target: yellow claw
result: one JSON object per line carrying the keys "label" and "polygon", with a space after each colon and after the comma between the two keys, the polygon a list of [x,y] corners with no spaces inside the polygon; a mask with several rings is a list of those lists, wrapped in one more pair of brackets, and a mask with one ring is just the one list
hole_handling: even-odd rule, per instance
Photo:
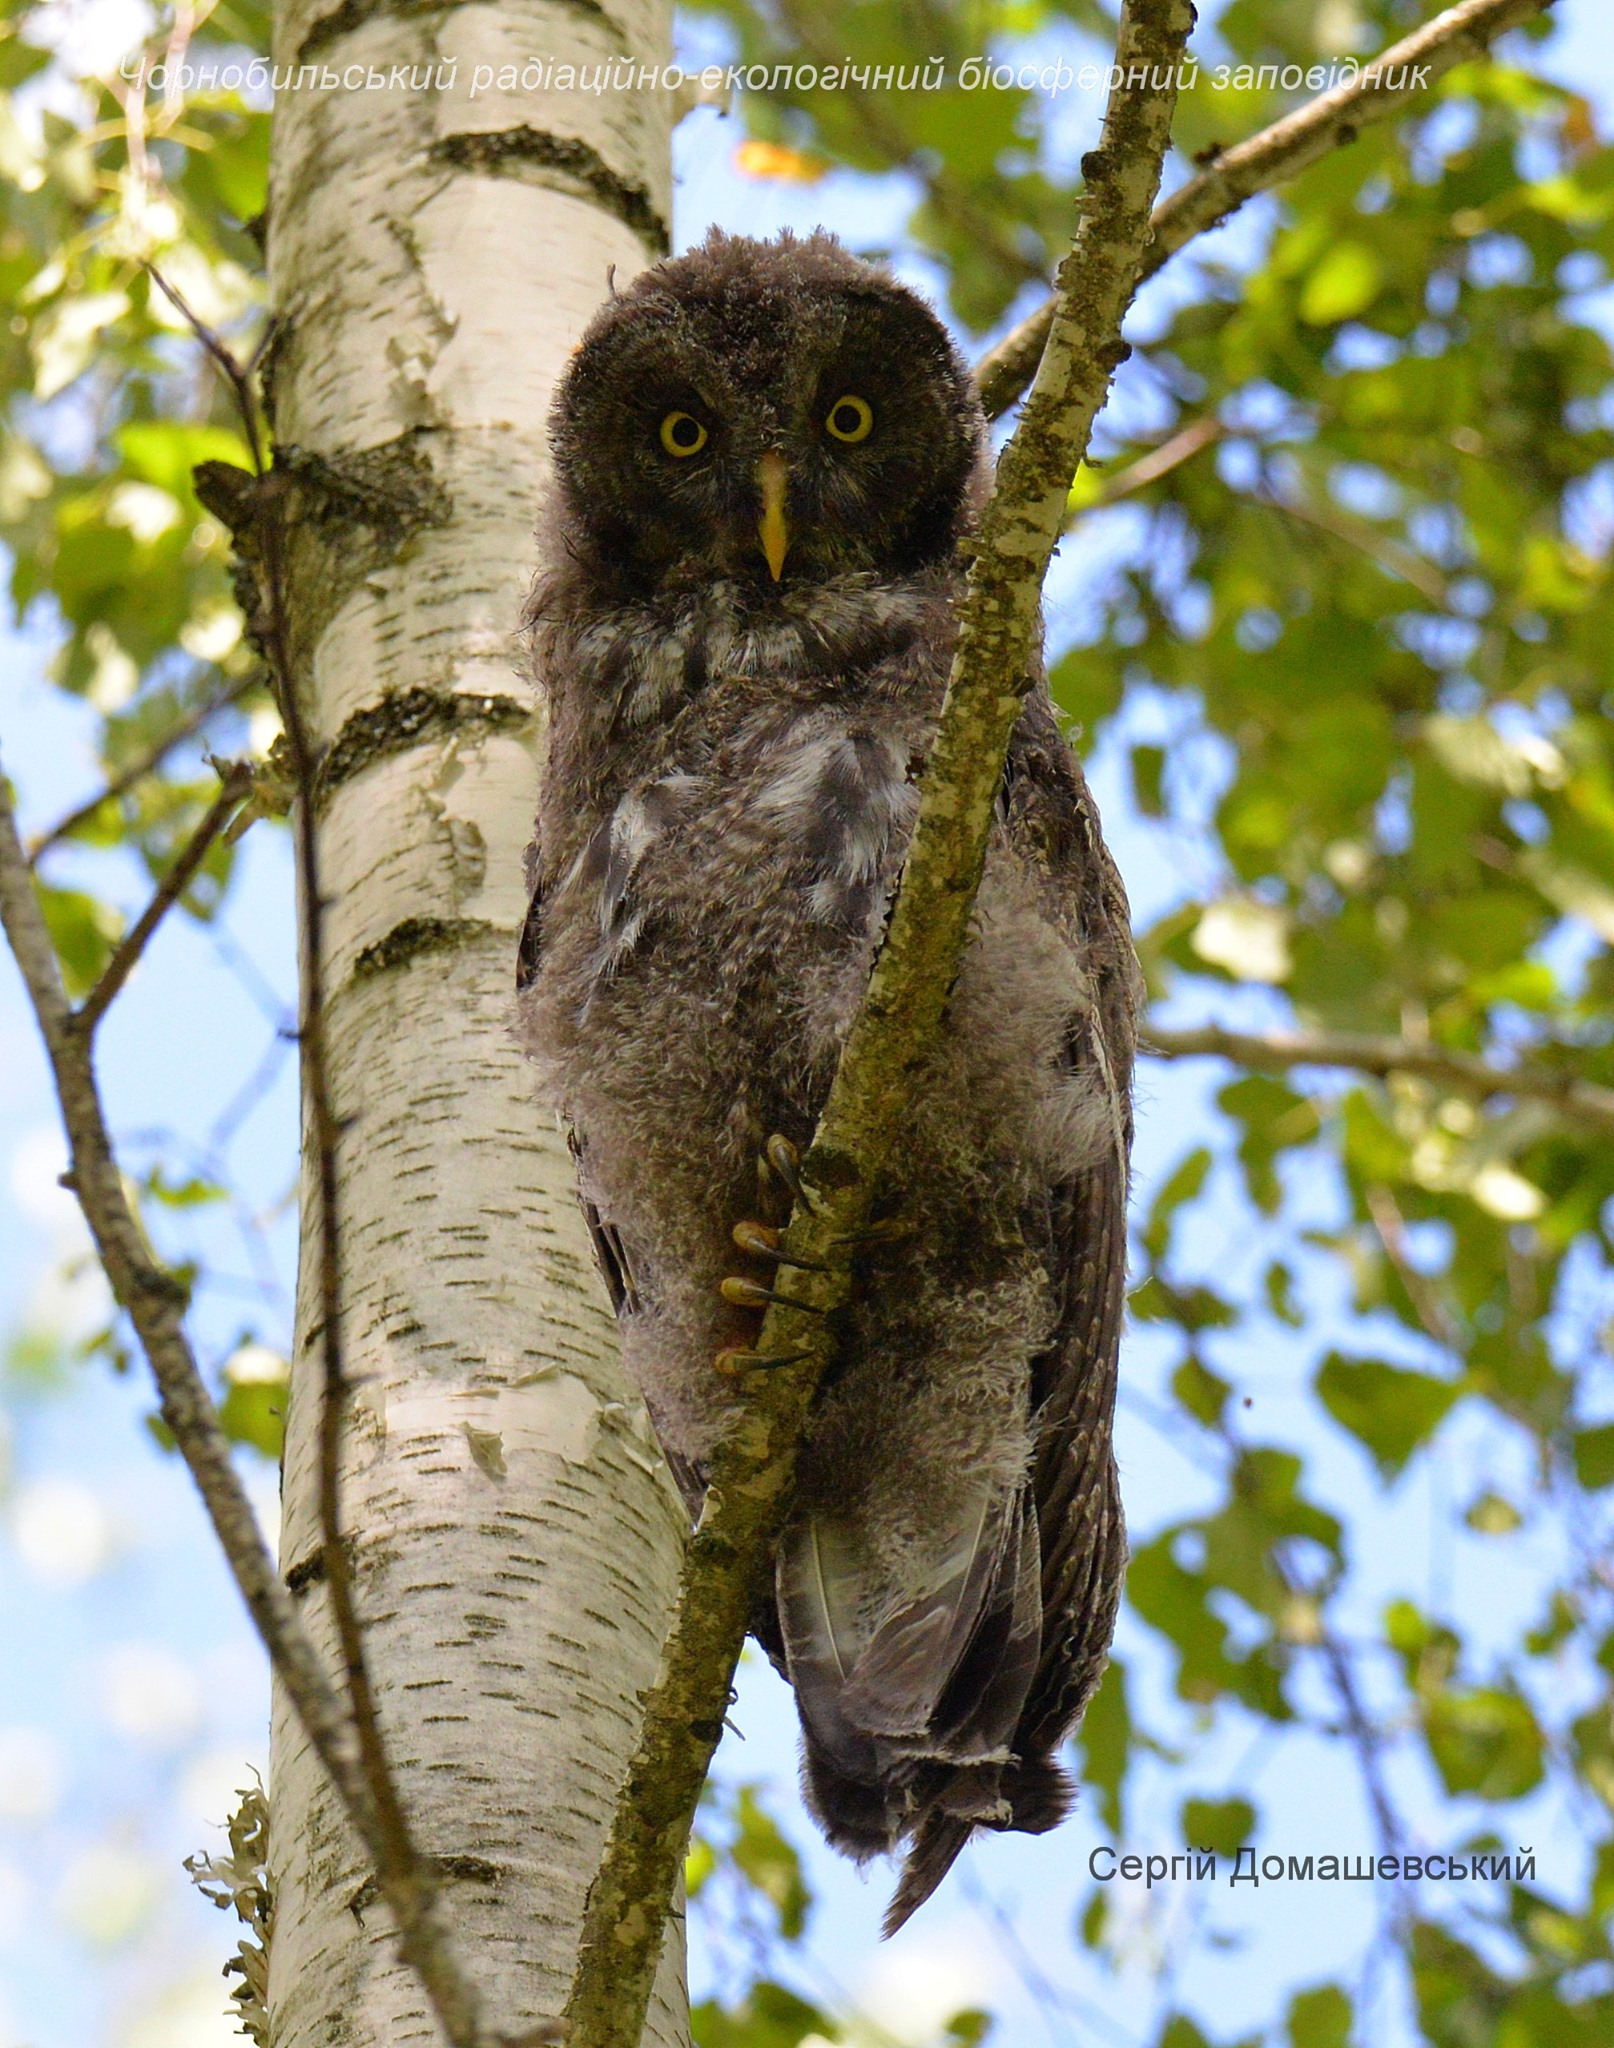
{"label": "yellow claw", "polygon": [[760,458],[757,470],[763,508],[759,532],[763,552],[773,581],[780,580],[790,541],[785,505],[788,474],[783,454],[771,449]]}

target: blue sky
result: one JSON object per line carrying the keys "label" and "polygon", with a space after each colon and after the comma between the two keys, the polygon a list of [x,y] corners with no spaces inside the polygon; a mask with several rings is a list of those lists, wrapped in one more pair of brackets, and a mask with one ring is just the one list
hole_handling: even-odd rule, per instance
{"label": "blue sky", "polygon": [[[145,1387],[92,1364],[51,1390],[7,1395],[0,1418],[0,2048],[222,2048],[219,1967],[234,1935],[177,1873],[180,1856],[213,1843],[234,1789],[264,1757],[265,1678],[261,1659],[178,1468],[151,1441]],[[873,1939],[889,1875],[863,1880],[820,1847],[794,1796],[794,1718],[784,1689],[752,1656],[719,1767],[726,1779],[766,1779],[788,1834],[804,1848],[821,1905],[801,1981],[839,2006],[856,2002],[904,2041],[955,2006],[986,2001],[1007,2014],[1001,2040],[1139,2043],[1157,1992],[1153,1963],[1179,1954],[1198,1915],[1229,1944],[1196,1944],[1181,1995],[1225,2036],[1270,2014],[1278,1989],[1352,1968],[1371,1932],[1371,1888],[1339,1900],[1300,1888],[1200,1897],[1115,1887],[1122,1968],[1107,1979],[1077,1952],[1069,1922],[1090,1848],[1105,1835],[1089,1806],[1054,1836],[991,1842],[971,1851],[958,1879],[891,1945]],[[125,1131],[177,1131],[197,1151],[256,1071],[265,1085],[233,1137],[230,1158],[256,1222],[219,1221],[213,1246],[226,1282],[203,1302],[198,1333],[209,1358],[227,1353],[248,1321],[285,1328],[294,1114],[291,1062],[274,1052],[292,986],[288,867],[282,839],[255,832],[220,934],[172,921],[106,1032],[106,1082]],[[1451,1533],[1450,1503],[1491,1479],[1506,1487],[1512,1445],[1461,1425],[1394,1495],[1380,1496],[1354,1450],[1320,1431],[1302,1393],[1319,1334],[1344,1322],[1336,1283],[1319,1270],[1305,1345],[1275,1336],[1236,1361],[1260,1439],[1305,1449],[1320,1497],[1355,1517],[1359,1543],[1355,1597],[1365,1617],[1398,1589],[1455,1609],[1498,1641],[1532,1601],[1542,1557]],[[0,962],[0,1326],[86,1328],[96,1307],[93,1277],[64,1288],[53,1276],[80,1240],[71,1201],[53,1184],[62,1159],[43,1065],[8,962]],[[701,110],[677,131],[676,239],[687,246],[713,221],[756,234],[826,222],[859,243],[897,243],[914,195],[907,180],[831,177],[811,188],[753,181],[733,169],[738,125]],[[1359,1850],[1368,1841],[1358,1786],[1330,1744],[1270,1736],[1233,1720],[1195,1774],[1196,1791],[1247,1791],[1269,1818],[1263,1848]],[[31,827],[46,822],[95,785],[86,719],[41,681],[52,638],[46,621],[5,639],[0,736]],[[1133,1334],[1118,1442],[1135,1541],[1213,1498],[1216,1481],[1148,1421],[1170,1355],[1146,1333]],[[1170,844],[1130,815],[1114,734],[1092,762],[1094,783],[1141,922],[1179,894],[1184,862],[1210,859],[1207,846]],[[1138,1165],[1140,1203],[1194,1131],[1213,1128],[1217,1072],[1153,1066],[1143,1074]],[[1614,104],[1614,44],[1604,0],[1562,0],[1548,66],[1598,103],[1606,130]],[[1156,1770],[1145,1779],[1128,1846],[1178,1846],[1178,1779]],[[1207,1269],[1256,1260],[1244,1218],[1219,1227],[1210,1202],[1193,1250]],[[1035,2015],[1004,1920],[1074,2002],[1052,2025]],[[1578,1849],[1569,1819],[1546,1806],[1526,1814],[1550,1886],[1553,1854],[1567,1878]],[[1156,1699],[1164,1660],[1141,1630],[1123,1629],[1120,1650]],[[1055,641],[1077,612],[1084,564],[1061,569],[1049,596]],[[1385,1984],[1374,2048],[1408,2039],[1393,1983]],[[1060,153],[1082,147],[1099,107],[1073,94]],[[1153,700],[1137,706],[1128,738],[1152,737],[1171,709]],[[725,1948],[696,1934],[696,1984],[723,1968]],[[272,1475],[248,1461],[265,1520],[275,1513]],[[1324,1218],[1333,1192],[1319,1174],[1300,1193]],[[1406,1784],[1409,1806],[1428,1810],[1427,1788]],[[899,255],[899,266],[924,285],[925,267]]]}

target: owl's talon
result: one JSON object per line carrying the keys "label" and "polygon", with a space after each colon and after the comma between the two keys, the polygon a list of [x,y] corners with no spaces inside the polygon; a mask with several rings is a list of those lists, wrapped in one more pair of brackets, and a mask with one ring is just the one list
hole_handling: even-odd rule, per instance
{"label": "owl's talon", "polygon": [[762,1159],[798,1202],[810,1210],[816,1210],[818,1206],[816,1199],[800,1175],[800,1150],[787,1138],[777,1133],[767,1138]]}
{"label": "owl's talon", "polygon": [[765,1310],[769,1305],[776,1304],[816,1314],[827,1313],[814,1304],[770,1289],[759,1282],[738,1276],[728,1276],[721,1281],[718,1290],[724,1300],[737,1307]]}
{"label": "owl's talon", "polygon": [[802,1362],[813,1356],[809,1350],[802,1349],[780,1354],[765,1354],[739,1347],[725,1347],[717,1353],[714,1362],[715,1369],[723,1376],[732,1378],[753,1370],[771,1370]]}
{"label": "owl's talon", "polygon": [[818,1262],[788,1256],[782,1248],[782,1231],[752,1220],[743,1220],[733,1226],[732,1237],[737,1247],[755,1257],[773,1260],[802,1271],[827,1271],[831,1269]]}

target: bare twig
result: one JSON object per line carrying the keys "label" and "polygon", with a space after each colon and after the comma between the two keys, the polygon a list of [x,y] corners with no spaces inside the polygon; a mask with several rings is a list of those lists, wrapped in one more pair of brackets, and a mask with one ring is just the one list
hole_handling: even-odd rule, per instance
{"label": "bare twig", "polygon": [[151,280],[181,315],[231,387],[252,460],[254,473],[261,476],[265,470],[264,443],[259,410],[251,386],[249,373],[215,331],[199,318],[181,295],[149,261],[142,264]]}
{"label": "bare twig", "polygon": [[1120,470],[1105,478],[1098,494],[1078,510],[1070,524],[1154,485],[1224,437],[1226,428],[1214,415],[1206,415],[1189,423]]}
{"label": "bare twig", "polygon": [[1404,1039],[1345,1033],[1246,1033],[1212,1025],[1182,1029],[1150,1026],[1140,1050],[1168,1060],[1213,1055],[1258,1069],[1281,1070],[1307,1066],[1353,1070],[1384,1077],[1398,1072],[1427,1078],[1482,1102],[1501,1097],[1546,1102],[1566,1118],[1601,1134],[1614,1134],[1614,1090],[1569,1072],[1537,1065],[1499,1067],[1480,1056]]}
{"label": "bare twig", "polygon": [[1450,608],[1451,596],[1445,579],[1436,567],[1413,550],[1378,532],[1372,525],[1335,508],[1326,507],[1268,488],[1254,494],[1253,501],[1327,534],[1371,560],[1384,571],[1409,585],[1432,606],[1443,611]]}
{"label": "bare twig", "polygon": [[703,1780],[720,1733],[734,1666],[789,1498],[801,1427],[833,1342],[824,1312],[844,1299],[849,1285],[841,1246],[867,1220],[874,1189],[909,1112],[920,1072],[940,1033],[946,998],[963,950],[1005,756],[1033,671],[1042,578],[1064,520],[1068,491],[1123,348],[1118,331],[1135,286],[1175,104],[1177,66],[1194,16],[1187,0],[1126,0],[1102,142],[1090,160],[1075,242],[1059,271],[1059,308],[1025,416],[1001,458],[961,609],[957,649],[900,888],[866,997],[851,1027],[803,1173],[811,1200],[798,1202],[786,1236],[788,1292],[809,1307],[771,1306],[758,1343],[765,1354],[801,1353],[806,1363],[753,1376],[743,1425],[718,1448],[699,1528],[687,1551],[675,1617],[586,1912],[580,1961],[566,2013],[568,2048],[636,2048],[661,1947],[666,1913]]}
{"label": "bare twig", "polygon": [[217,712],[234,702],[263,679],[259,671],[235,680],[149,745],[94,796],[73,809],[28,843],[29,865],[36,865],[44,854],[90,820],[105,805],[121,797],[156,770],[174,749],[198,733]]}
{"label": "bare twig", "polygon": [[[987,253],[1009,270],[1019,284],[1046,280],[1046,266],[1007,241],[1001,228],[958,180],[942,169],[922,168],[915,164],[915,145],[900,121],[886,114],[877,95],[851,81],[835,97],[849,108],[870,145],[893,164],[913,169],[921,181],[934,212],[977,249]],[[798,47],[816,60],[820,68],[834,68],[844,62],[831,38],[819,31],[810,12],[804,12],[789,0],[777,0],[777,14]]]}
{"label": "bare twig", "polygon": [[157,887],[148,906],[116,948],[102,974],[75,1015],[75,1027],[91,1034],[135,967],[165,916],[194,878],[215,841],[225,829],[252,783],[252,769],[242,762],[230,765],[217,797]]}
{"label": "bare twig", "polygon": [[414,1843],[382,1737],[354,1594],[351,1563],[341,1530],[340,1457],[347,1388],[343,1366],[337,1120],[332,1102],[325,1033],[323,899],[313,794],[319,761],[296,686],[287,620],[282,520],[283,492],[265,461],[266,438],[249,372],[152,266],[146,266],[154,282],[179,310],[231,388],[254,467],[253,524],[245,552],[260,587],[257,630],[275,687],[298,792],[293,822],[300,886],[301,1008],[299,1038],[315,1165],[318,1251],[319,1335],[324,1371],[319,1436],[319,1503],[324,1573],[338,1643],[371,1826],[363,1835],[380,1889],[394,1917],[404,1958],[415,1969],[452,2048],[477,2048],[483,2038],[477,1991],[453,1952],[443,1921],[435,1873]]}
{"label": "bare twig", "polygon": [[[1554,0],[1462,0],[1370,62],[1358,77],[1313,100],[1247,140],[1219,154],[1210,166],[1173,192],[1156,208],[1142,278],[1152,277],[1183,245],[1227,218],[1254,195],[1288,179],[1333,150],[1353,142],[1362,128],[1389,120],[1457,64],[1482,56],[1500,34],[1544,12]],[[1050,298],[982,358],[975,371],[983,405],[992,418],[1008,410],[1033,378],[1053,318],[1055,302]],[[1386,71],[1399,77],[1393,86],[1382,82]]]}
{"label": "bare twig", "polygon": [[1406,1239],[1405,1221],[1390,1189],[1381,1184],[1371,1184],[1364,1190],[1364,1200],[1375,1229],[1386,1254],[1397,1273],[1424,1331],[1443,1349],[1456,1349],[1461,1337],[1429,1277],[1419,1271],[1412,1261]]}
{"label": "bare twig", "polygon": [[[1318,1589],[1307,1584],[1279,1547],[1271,1554],[1275,1571],[1291,1598],[1310,1600],[1317,1610],[1316,1634],[1311,1644],[1320,1654],[1341,1710],[1345,1736],[1353,1751],[1378,1838],[1380,1856],[1398,1857],[1406,1837],[1383,1771],[1382,1754],[1388,1743],[1384,1729],[1371,1717],[1362,1699],[1349,1646],[1329,1629],[1321,1616],[1322,1598]],[[1407,1887],[1398,1865],[1396,1875],[1389,1881],[1391,1905],[1388,1921],[1392,1926],[1404,1921],[1409,1911]]]}
{"label": "bare twig", "polygon": [[159,1390],[163,1415],[198,1486],[218,1541],[290,1700],[362,1835],[373,1828],[371,1805],[350,1723],[269,1555],[183,1328],[186,1287],[158,1263],[127,1198],[100,1102],[89,1035],[78,1027],[18,835],[9,787],[0,775],[0,919],[17,962],[51,1061],[70,1148],[70,1184],[80,1203],[113,1292],[140,1338]]}

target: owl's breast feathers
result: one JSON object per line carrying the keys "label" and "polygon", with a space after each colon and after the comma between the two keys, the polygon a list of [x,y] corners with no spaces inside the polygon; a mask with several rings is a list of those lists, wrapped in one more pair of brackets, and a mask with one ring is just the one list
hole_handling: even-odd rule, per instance
{"label": "owl's breast feathers", "polygon": [[[1103,1673],[1126,1548],[1110,1438],[1124,1277],[1131,1073],[1138,980],[1124,897],[1075,758],[1041,688],[1030,692],[1011,749],[971,944],[949,1011],[949,1035],[886,1193],[919,1228],[861,1278],[837,1372],[820,1397],[760,1634],[795,1688],[803,1722],[808,1796],[831,1841],[856,1857],[910,1844],[890,1925],[928,1896],[976,1827],[1041,1831],[1065,1813],[1073,1793],[1054,1756]],[[720,585],[663,612],[613,613],[548,641],[553,726],[525,960],[530,1038],[560,1078],[559,1098],[583,1133],[585,1190],[635,1369],[688,1497],[728,1409],[714,1389],[710,1300],[761,1128],[784,1101],[809,1133],[911,832],[952,645],[944,577],[879,591],[857,580],[749,620]],[[703,1177],[686,1163],[702,1150],[729,1163]]]}
{"label": "owl's breast feathers", "polygon": [[[549,787],[567,792],[568,806],[546,807],[540,821],[544,948],[584,1012],[642,948],[680,951],[719,938],[729,963],[744,946],[769,947],[787,928],[820,925],[861,938],[880,907],[903,854],[916,808],[913,773],[928,744],[945,677],[945,591],[936,576],[893,587],[857,575],[799,593],[759,615],[747,615],[731,586],[712,586],[680,606],[634,607],[591,622],[550,652],[554,722]],[[601,751],[609,752],[609,773],[597,774]]]}

